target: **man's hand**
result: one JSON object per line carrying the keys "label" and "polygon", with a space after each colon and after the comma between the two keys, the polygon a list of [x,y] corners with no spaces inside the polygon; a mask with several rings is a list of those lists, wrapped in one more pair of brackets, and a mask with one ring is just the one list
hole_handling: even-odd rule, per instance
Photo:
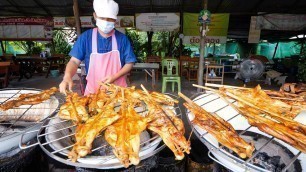
{"label": "man's hand", "polygon": [[107,77],[102,81],[105,83],[111,84],[112,83],[116,80],[115,79],[113,76],[109,76]]}
{"label": "man's hand", "polygon": [[62,79],[64,80],[60,83],[59,88],[60,92],[66,95],[67,95],[66,91],[67,85],[69,90],[69,91],[73,92],[72,91],[73,82],[71,78],[69,79],[65,78],[67,79]]}

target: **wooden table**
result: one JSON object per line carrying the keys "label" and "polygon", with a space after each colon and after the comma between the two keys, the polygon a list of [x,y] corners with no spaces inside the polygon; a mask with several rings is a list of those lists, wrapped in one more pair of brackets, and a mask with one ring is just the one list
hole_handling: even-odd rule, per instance
{"label": "wooden table", "polygon": [[63,71],[62,67],[63,69],[65,66],[65,59],[61,57],[51,57],[47,58],[33,57],[17,57],[16,60],[19,64],[21,67],[20,66],[20,71],[21,79],[24,75],[27,78],[33,77],[32,76],[35,71],[39,72],[37,73],[43,72],[43,68],[45,68],[47,69],[46,76],[47,79],[49,75],[51,70],[51,69],[56,67],[56,68],[61,70],[62,73]]}
{"label": "wooden table", "polygon": [[135,63],[133,67],[133,69],[143,69],[152,79],[152,88],[155,89],[156,82],[155,78],[156,80],[155,74],[155,70],[158,70],[159,68],[159,64],[157,63]]}
{"label": "wooden table", "polygon": [[[151,78],[152,76],[152,88],[155,89],[156,82],[155,71],[159,69],[159,64],[157,63],[136,63],[133,65],[133,69],[141,69],[145,71]],[[85,64],[83,63],[81,63],[80,66],[81,70],[80,68],[77,72],[78,76],[79,74],[80,79],[84,78],[84,76],[86,76]],[[83,87],[85,86],[81,87],[81,88],[85,88]]]}

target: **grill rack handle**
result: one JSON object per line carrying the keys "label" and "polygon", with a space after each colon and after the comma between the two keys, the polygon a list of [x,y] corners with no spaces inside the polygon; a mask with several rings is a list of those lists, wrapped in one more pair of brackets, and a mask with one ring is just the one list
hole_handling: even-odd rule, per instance
{"label": "grill rack handle", "polygon": [[22,133],[21,136],[19,144],[19,148],[22,150],[30,148],[39,144],[39,143],[36,139],[36,143],[35,143],[28,145],[24,144],[23,141],[24,136],[31,133],[37,132],[40,130],[38,129],[39,130],[34,130]]}

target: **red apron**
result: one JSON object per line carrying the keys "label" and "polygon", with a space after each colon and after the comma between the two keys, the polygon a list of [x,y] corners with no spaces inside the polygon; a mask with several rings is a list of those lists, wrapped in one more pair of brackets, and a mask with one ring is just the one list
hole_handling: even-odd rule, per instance
{"label": "red apron", "polygon": [[[115,35],[115,31],[113,31],[112,36],[112,49],[110,52],[104,53],[98,53],[97,50],[97,36],[98,32],[97,28],[94,28],[92,34],[92,52],[90,56],[89,66],[87,75],[86,80],[87,78],[87,84],[85,90],[85,95],[91,94],[96,92],[99,88],[99,82],[104,81],[106,77],[111,76],[119,72],[122,67],[121,68],[120,54],[117,47],[117,41]],[[126,76],[123,76],[114,81],[114,84],[119,85],[117,86],[127,87],[126,78]]]}

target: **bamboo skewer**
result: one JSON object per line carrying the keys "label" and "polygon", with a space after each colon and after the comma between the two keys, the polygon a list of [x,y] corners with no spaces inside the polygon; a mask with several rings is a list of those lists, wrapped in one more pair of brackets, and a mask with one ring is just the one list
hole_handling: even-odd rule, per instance
{"label": "bamboo skewer", "polygon": [[211,91],[216,94],[223,100],[227,103],[228,103],[228,106],[229,104],[232,108],[241,113],[235,105],[232,104],[234,103],[232,103],[227,99],[222,96],[219,91],[208,87],[198,85],[194,84],[192,85],[195,87],[205,89]]}
{"label": "bamboo skewer", "polygon": [[[223,88],[221,87],[226,88],[239,89],[244,90],[248,90],[253,88],[240,87],[227,85],[214,84],[210,83],[206,83],[205,85],[210,87]],[[299,101],[305,101],[303,100],[297,99],[293,99],[285,97],[270,97],[274,99],[284,100]],[[290,93],[285,92],[282,94],[289,96],[298,97],[298,95]],[[266,92],[272,91],[274,90],[267,90],[261,89]]]}
{"label": "bamboo skewer", "polygon": [[[242,89],[250,89],[252,88],[241,87],[226,85],[215,84],[209,83],[205,83],[206,86],[220,88],[222,87],[227,88]],[[193,85],[195,85],[194,83]]]}
{"label": "bamboo skewer", "polygon": [[[238,136],[234,128],[226,121],[222,118],[220,117],[216,114],[212,114],[206,111],[201,107],[187,97],[181,93],[179,91],[178,95],[184,99],[187,103],[184,103],[184,106],[188,109],[195,115],[195,119],[191,122],[195,124],[204,129],[215,137],[221,144],[237,153],[240,157],[244,158],[249,157],[251,156],[254,149],[253,145],[251,145],[243,140],[242,138]],[[209,88],[207,88],[213,90],[211,91],[216,91],[210,88]],[[227,134],[224,133],[226,132]]]}

